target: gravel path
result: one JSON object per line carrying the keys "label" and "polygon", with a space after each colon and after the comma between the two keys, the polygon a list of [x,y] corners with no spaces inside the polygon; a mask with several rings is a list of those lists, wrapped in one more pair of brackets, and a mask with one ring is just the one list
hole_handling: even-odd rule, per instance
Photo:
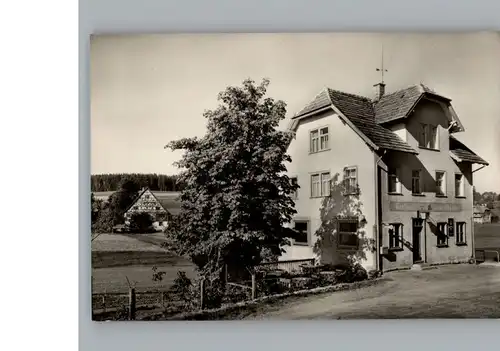
{"label": "gravel path", "polygon": [[430,270],[393,272],[385,275],[390,280],[374,286],[351,291],[346,291],[308,297],[277,306],[270,306],[260,310],[258,314],[249,315],[245,319],[362,319],[385,318],[500,318],[500,267],[467,265],[449,265]]}

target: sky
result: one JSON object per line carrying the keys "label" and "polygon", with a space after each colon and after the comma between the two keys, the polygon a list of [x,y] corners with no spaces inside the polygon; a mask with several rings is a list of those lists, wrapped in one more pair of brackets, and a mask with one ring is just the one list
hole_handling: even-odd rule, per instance
{"label": "sky", "polygon": [[206,130],[206,120],[202,115],[203,111],[217,107],[217,94],[228,86],[240,85],[247,77],[259,82],[264,78],[270,78],[268,96],[287,102],[287,119],[297,112],[325,87],[370,97],[374,96],[373,85],[382,79],[376,69],[381,66],[383,46],[386,93],[421,83],[452,99],[452,104],[466,130],[454,135],[491,164],[475,173],[474,183],[478,191],[500,191],[500,33],[481,33],[429,34],[332,33],[286,34],[178,34],[93,36],[91,40],[91,174],[114,173],[146,173],[175,174],[179,170],[172,164],[181,157],[180,151],[173,152],[163,148],[170,141],[185,137],[202,136]]}

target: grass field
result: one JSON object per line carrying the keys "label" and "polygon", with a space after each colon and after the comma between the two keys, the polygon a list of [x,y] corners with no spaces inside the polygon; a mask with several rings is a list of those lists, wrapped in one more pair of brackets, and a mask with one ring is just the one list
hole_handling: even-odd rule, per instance
{"label": "grass field", "polygon": [[475,245],[476,249],[493,249],[500,250],[500,223],[490,223],[488,224],[475,224],[474,228],[475,232]]}
{"label": "grass field", "polygon": [[[193,264],[185,259],[175,255],[161,247],[163,240],[163,234],[141,234],[133,235],[111,234],[101,234],[92,243],[92,293],[126,293],[128,289],[127,277],[136,287],[136,291],[150,291],[167,290],[172,284],[179,270],[185,271],[188,277],[194,278],[195,274]],[[158,270],[166,272],[163,281],[155,283],[152,279],[152,266],[157,266]]]}
{"label": "grass field", "polygon": [[[159,290],[165,290],[169,288],[176,277],[179,270],[186,271],[188,276],[194,278],[195,274],[194,266],[187,260],[177,256],[162,248],[161,245],[164,241],[164,236],[160,233],[153,234],[102,234],[92,242],[93,293],[112,292],[127,292],[128,288],[126,277],[135,284],[138,291]],[[476,249],[487,249],[500,250],[500,224],[475,224],[475,243]],[[152,269],[155,265],[166,273],[162,282],[158,283],[152,281]]]}

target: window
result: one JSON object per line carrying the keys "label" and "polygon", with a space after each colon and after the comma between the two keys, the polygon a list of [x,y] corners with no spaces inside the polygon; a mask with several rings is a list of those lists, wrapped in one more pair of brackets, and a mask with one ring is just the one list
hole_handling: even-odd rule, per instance
{"label": "window", "polygon": [[426,147],[433,149],[439,149],[438,144],[438,127],[436,126],[429,125],[429,135],[428,146]]}
{"label": "window", "polygon": [[320,129],[320,150],[324,150],[328,149],[328,137],[329,139],[328,131],[328,127],[326,127]]}
{"label": "window", "polygon": [[294,224],[294,228],[298,233],[296,238],[295,239],[295,243],[298,244],[303,244],[307,245],[308,243],[308,221],[295,221]]}
{"label": "window", "polygon": [[421,131],[419,143],[419,147],[438,150],[438,130],[437,126],[432,125],[428,124],[421,124]]}
{"label": "window", "polygon": [[442,171],[436,171],[435,175],[436,187],[436,195],[441,196],[445,196],[446,194],[446,173]]}
{"label": "window", "polygon": [[459,245],[466,245],[466,223],[464,222],[457,222],[456,225],[456,244]]}
{"label": "window", "polygon": [[[298,198],[298,189],[294,191],[291,194],[291,198],[295,200],[296,199]],[[298,180],[297,177],[294,177],[290,178],[290,180],[292,185],[296,185],[298,184]]]}
{"label": "window", "polygon": [[358,224],[358,219],[338,219],[338,239],[337,244],[339,248],[352,249],[358,249],[358,238],[357,234]]}
{"label": "window", "polygon": [[403,225],[400,223],[392,223],[390,228],[389,229],[389,249],[402,249],[403,247]]}
{"label": "window", "polygon": [[157,210],[160,210],[161,209],[160,206],[155,206],[156,211]]}
{"label": "window", "polygon": [[419,170],[413,170],[412,173],[412,193],[415,194],[420,194],[422,193],[421,182],[421,171]]}
{"label": "window", "polygon": [[463,197],[465,196],[464,187],[464,179],[463,174],[455,174],[455,196],[458,197]]}
{"label": "window", "polygon": [[145,199],[150,199],[150,195],[148,194],[146,194],[145,197]]}
{"label": "window", "polygon": [[314,130],[310,131],[310,153],[315,153],[320,151],[327,150],[329,147],[329,131],[328,127],[324,127]]}
{"label": "window", "polygon": [[326,172],[321,174],[321,188],[322,196],[328,196],[330,193],[330,173],[328,172]]}
{"label": "window", "polygon": [[330,173],[328,172],[321,172],[323,173],[312,174],[311,177],[311,197],[317,197],[328,196],[330,193]]}
{"label": "window", "polygon": [[402,192],[401,187],[401,183],[399,177],[399,169],[391,168],[390,167],[388,174],[388,192],[391,193],[401,194]]}
{"label": "window", "polygon": [[318,142],[319,142],[318,137],[318,130],[315,130],[310,132],[310,153],[315,153],[319,151],[319,147]]}
{"label": "window", "polygon": [[356,194],[358,189],[357,174],[357,167],[347,167],[345,168],[344,169],[344,179],[345,193],[348,194]]}
{"label": "window", "polygon": [[311,197],[319,197],[321,193],[321,189],[320,176],[319,174],[313,174],[315,175],[311,175]]}
{"label": "window", "polygon": [[444,223],[440,222],[442,223],[437,223],[437,246],[440,247],[444,247],[448,245],[447,227],[447,223]]}

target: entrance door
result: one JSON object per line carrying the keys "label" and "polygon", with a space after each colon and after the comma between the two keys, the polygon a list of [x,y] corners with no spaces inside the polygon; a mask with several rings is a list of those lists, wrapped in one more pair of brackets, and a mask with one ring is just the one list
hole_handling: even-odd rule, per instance
{"label": "entrance door", "polygon": [[421,250],[421,235],[423,227],[423,219],[414,218],[412,222],[412,237],[413,259],[413,263],[417,263],[422,261]]}

